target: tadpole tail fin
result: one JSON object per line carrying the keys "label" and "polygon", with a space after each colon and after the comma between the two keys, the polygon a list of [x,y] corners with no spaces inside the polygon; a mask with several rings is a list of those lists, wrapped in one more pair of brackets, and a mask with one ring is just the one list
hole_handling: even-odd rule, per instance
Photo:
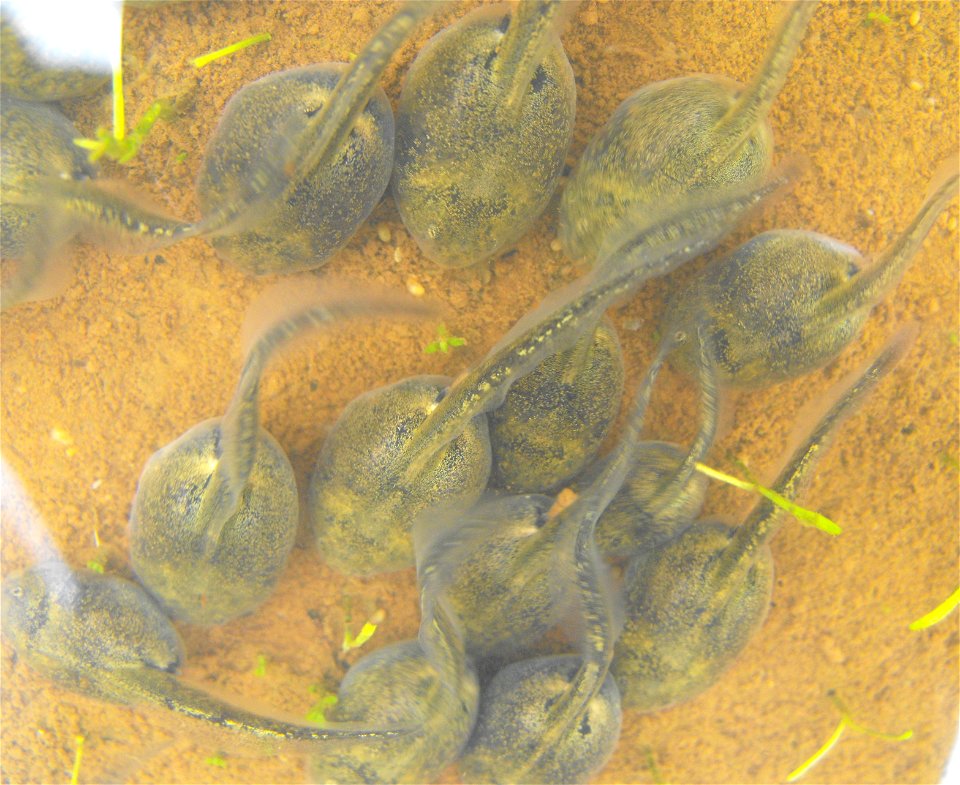
{"label": "tadpole tail fin", "polygon": [[[443,4],[429,0],[407,0],[377,32],[343,74],[325,104],[302,129],[277,134],[275,144],[269,155],[261,156],[246,182],[246,191],[224,202],[204,218],[200,225],[201,232],[213,236],[238,234],[259,224],[272,205],[286,201],[300,182],[319,167],[332,161],[366,105],[391,57],[423,20]],[[298,117],[295,124],[299,129],[301,122]]]}
{"label": "tadpole tail fin", "polygon": [[574,13],[580,2],[567,2],[560,0],[521,0],[512,15],[506,32],[501,40],[493,66],[493,78],[510,87],[503,105],[503,112],[515,114],[528,90],[536,69],[541,63],[548,48],[556,39],[558,32]]}
{"label": "tadpole tail fin", "polygon": [[119,674],[117,678],[124,678],[140,692],[145,702],[228,731],[248,740],[270,744],[307,746],[348,741],[401,738],[412,730],[402,727],[366,728],[354,723],[330,723],[322,725],[303,724],[248,710],[197,687],[172,674],[161,671],[138,670],[129,674]]}
{"label": "tadpole tail fin", "polygon": [[23,252],[17,260],[9,262],[13,269],[7,273],[0,289],[0,312],[21,303],[47,299],[61,295],[73,281],[72,255],[69,249],[76,232],[75,223],[65,214],[55,209],[44,210],[39,223],[29,234]]}
{"label": "tadpole tail fin", "polygon": [[[916,328],[908,327],[897,332],[865,368],[852,374],[853,381],[845,380],[838,385],[839,395],[786,464],[771,487],[776,493],[790,501],[794,501],[806,483],[812,478],[814,466],[829,446],[830,441],[839,424],[856,410],[884,376],[901,360],[915,338]],[[732,569],[737,562],[746,555],[753,552],[776,531],[785,512],[767,498],[758,503],[740,526],[715,567],[720,573]]]}
{"label": "tadpole tail fin", "polygon": [[197,235],[200,229],[194,224],[167,215],[165,211],[126,182],[112,180],[47,177],[36,182],[36,195],[48,205],[50,210],[61,212],[71,221],[76,233],[84,240],[105,248],[109,251],[128,254],[148,252]]}
{"label": "tadpole tail fin", "polygon": [[764,60],[754,77],[720,121],[721,134],[730,142],[716,152],[721,161],[740,145],[747,134],[767,114],[785,82],[810,21],[817,10],[818,0],[795,0],[787,8],[767,50]]}
{"label": "tadpole tail fin", "polygon": [[941,214],[958,194],[960,153],[956,153],[940,164],[931,180],[923,203],[909,225],[869,268],[855,275],[846,286],[841,286],[825,296],[820,305],[820,311],[825,314],[841,312],[845,314],[874,305],[896,284],[905,272]]}
{"label": "tadpole tail fin", "polygon": [[245,360],[237,387],[221,423],[217,465],[201,503],[206,509],[199,519],[207,521],[205,536],[207,554],[215,549],[224,525],[236,513],[256,459],[256,447],[259,436],[259,392],[261,375],[278,352],[315,330],[326,329],[343,320],[362,317],[391,316],[405,318],[420,318],[436,313],[430,302],[377,287],[357,287],[304,277],[295,281],[287,281],[267,290],[250,309],[244,328]]}
{"label": "tadpole tail fin", "polygon": [[685,503],[685,494],[682,492],[696,472],[696,465],[704,460],[716,436],[719,419],[718,382],[716,368],[714,348],[710,342],[706,329],[698,328],[698,338],[700,350],[698,364],[701,401],[701,422],[697,433],[682,463],[657,491],[651,501],[651,505],[657,516],[672,516],[676,510]]}

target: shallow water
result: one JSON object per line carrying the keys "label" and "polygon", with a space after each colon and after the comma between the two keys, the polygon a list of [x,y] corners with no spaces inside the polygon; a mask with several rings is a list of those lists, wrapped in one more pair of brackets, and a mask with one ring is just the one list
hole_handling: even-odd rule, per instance
{"label": "shallow water", "polygon": [[[728,431],[711,455],[712,464],[731,470],[737,457],[770,478],[801,409],[874,353],[901,324],[919,322],[919,337],[907,356],[840,431],[805,499],[845,528],[837,540],[788,524],[772,543],[778,573],[771,615],[732,670],[703,696],[652,716],[626,713],[619,749],[597,782],[767,782],[781,780],[824,742],[840,719],[826,691],[837,690],[860,723],[887,732],[914,731],[902,744],[851,733],[803,780],[809,782],[930,782],[938,779],[957,729],[959,614],[922,633],[906,627],[956,588],[958,557],[958,206],[952,203],[900,284],[875,311],[860,339],[829,367],[797,380],[738,396]],[[218,259],[209,244],[195,239],[148,256],[120,256],[85,247],[76,253],[77,280],[60,299],[18,307],[2,315],[3,572],[30,564],[37,525],[70,563],[81,566],[96,555],[95,536],[111,552],[108,570],[128,575],[126,522],[138,475],[150,454],[200,420],[223,413],[240,369],[239,329],[247,305],[272,279],[251,279]],[[810,162],[804,179],[738,235],[774,227],[815,229],[876,255],[905,226],[938,162],[954,152],[958,136],[958,7],[947,3],[825,3],[817,13],[771,118],[780,157],[797,152]],[[351,242],[319,274],[405,287],[414,281],[447,307],[446,324],[468,344],[448,355],[423,353],[436,326],[378,323],[312,339],[269,371],[262,388],[262,423],[284,445],[302,482],[329,427],[349,400],[366,390],[419,372],[455,375],[479,358],[522,313],[578,271],[553,248],[556,215],[550,210],[512,252],[481,272],[444,272],[422,259],[388,198]],[[111,173],[140,186],[175,215],[195,217],[194,184],[203,149],[228,98],[244,83],[275,70],[349,57],[390,13],[390,3],[139,4],[126,10],[126,98],[131,119],[183,77],[199,81],[193,108],[173,123],[158,123],[135,162]],[[354,630],[379,607],[387,617],[364,651],[414,635],[418,620],[412,571],[372,579],[344,578],[326,567],[303,534],[274,595],[256,614],[216,629],[181,627],[188,651],[188,677],[302,716],[316,699],[311,684],[333,690],[356,653],[338,655],[345,622]],[[86,738],[79,781],[194,782],[297,782],[305,775],[297,755],[242,756],[155,713],[112,707],[61,690],[32,672],[2,645],[2,774],[4,782],[68,781],[78,733]],[[637,2],[583,3],[563,38],[580,87],[572,165],[589,138],[627,94],[651,81],[698,72],[750,78],[781,9],[773,4]],[[613,313],[627,360],[627,396],[654,352],[652,333],[667,287],[657,281]],[[688,439],[695,427],[695,398],[683,378],[668,374],[648,421],[654,438]],[[436,16],[399,53],[382,82],[394,102],[404,69],[430,34],[465,12],[459,4]],[[109,95],[65,102],[64,109],[86,136],[110,121]],[[274,39],[194,73],[188,58],[266,30]],[[751,502],[725,488],[710,495],[710,509],[736,519]],[[13,479],[18,478],[30,505],[18,501]]]}

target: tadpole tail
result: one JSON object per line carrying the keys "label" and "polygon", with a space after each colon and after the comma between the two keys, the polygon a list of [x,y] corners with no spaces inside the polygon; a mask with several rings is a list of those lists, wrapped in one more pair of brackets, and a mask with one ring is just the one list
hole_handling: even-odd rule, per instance
{"label": "tadpole tail", "polygon": [[519,782],[542,757],[552,751],[566,734],[573,732],[583,714],[603,684],[612,661],[621,619],[609,570],[596,548],[594,534],[597,521],[621,487],[635,460],[641,441],[642,428],[654,385],[667,356],[679,343],[677,336],[668,336],[662,343],[638,390],[621,439],[598,477],[561,515],[578,524],[572,556],[581,612],[585,626],[580,665],[564,693],[550,710],[550,716],[544,724],[546,730],[535,751],[520,771],[511,773]]}
{"label": "tadpole tail", "polygon": [[[662,342],[635,395],[634,402],[623,427],[621,437],[605,463],[601,473],[568,509],[575,512],[583,521],[580,531],[592,538],[596,522],[619,491],[634,465],[642,442],[641,438],[645,417],[656,381],[667,357],[680,343],[676,336],[667,336]],[[583,550],[586,538],[578,538],[578,550]]]}
{"label": "tadpole tail", "polygon": [[699,362],[699,374],[701,421],[699,429],[683,461],[670,478],[657,491],[649,503],[657,516],[672,516],[675,511],[684,504],[685,498],[683,491],[696,471],[696,464],[704,460],[715,438],[718,425],[718,381],[715,360],[715,354],[706,330],[698,329],[700,351]]}
{"label": "tadpole tail", "polygon": [[579,2],[566,2],[562,0],[521,0],[511,16],[506,32],[501,40],[493,66],[493,77],[507,88],[503,111],[515,115],[528,90],[536,69],[540,64],[548,47],[553,43],[558,31],[574,11]]}
{"label": "tadpole tail", "polygon": [[442,4],[432,0],[407,0],[393,16],[383,25],[366,45],[337,83],[327,103],[308,123],[301,137],[306,142],[298,152],[302,152],[302,158],[288,162],[291,167],[295,167],[297,174],[294,179],[298,180],[331,160],[350,131],[356,119],[365,107],[391,57],[423,20],[435,12]]}
{"label": "tadpole tail", "polygon": [[213,235],[228,235],[242,231],[259,222],[263,213],[270,210],[270,205],[286,201],[301,181],[320,166],[328,166],[334,159],[367,103],[391,57],[422,20],[437,10],[443,4],[430,0],[408,0],[377,32],[342,75],[325,104],[300,131],[277,135],[284,142],[269,155],[262,156],[248,180],[246,192],[226,201],[201,222],[201,233]]}
{"label": "tadpole tail", "polygon": [[251,740],[272,743],[334,743],[339,740],[355,741],[400,738],[409,733],[409,728],[364,729],[353,724],[328,724],[324,726],[301,724],[259,714],[239,707],[184,682],[174,675],[160,671],[138,671],[117,678],[124,678],[140,691],[144,702],[164,708],[177,714],[207,723]]}
{"label": "tadpole tail", "polygon": [[913,258],[941,214],[957,195],[960,178],[958,171],[958,160],[960,153],[956,153],[940,165],[932,180],[925,200],[909,225],[869,268],[855,275],[848,285],[839,287],[825,296],[819,307],[820,312],[826,316],[840,312],[847,314],[862,308],[869,308],[880,300],[898,281],[912,262]]}
{"label": "tadpole tail", "polygon": [[588,275],[548,295],[536,309],[519,320],[471,371],[459,379],[409,438],[393,469],[410,482],[426,469],[431,459],[462,431],[469,419],[499,407],[513,383],[549,357],[574,345],[584,332],[593,329],[606,309],[651,278],[667,274],[689,260],[716,247],[744,214],[793,178],[796,168],[788,164],[760,185],[712,195],[688,204],[670,206],[635,229],[620,245],[609,252]]}
{"label": "tadpole tail", "polygon": [[39,181],[37,185],[38,194],[47,200],[51,210],[61,211],[71,219],[77,233],[87,240],[108,249],[128,253],[145,253],[200,234],[199,225],[168,216],[148,199],[123,182],[97,179],[67,179],[51,177]]}
{"label": "tadpole tail", "polygon": [[[675,203],[667,203],[652,210],[648,207],[624,215],[602,241],[592,275],[599,280],[635,270],[650,278],[667,274],[689,258],[712,250],[745,218],[757,207],[775,196],[798,178],[804,166],[803,158],[793,157],[782,163],[759,184],[744,184],[720,193],[692,196]],[[666,255],[659,259],[653,252],[685,240],[691,244],[691,256],[686,258]]]}
{"label": "tadpole tail", "polygon": [[37,211],[38,215],[14,276],[3,288],[0,298],[0,311],[21,302],[56,296],[66,288],[71,279],[60,258],[76,235],[105,248],[126,253],[140,253],[155,250],[195,235],[196,225],[165,216],[142,197],[119,183],[89,179],[79,179],[49,176],[37,179],[29,196],[14,195],[5,201],[25,205]]}
{"label": "tadpole tail", "polygon": [[740,144],[757,122],[767,114],[784,84],[810,21],[817,10],[818,0],[794,0],[787,9],[772,40],[762,64],[754,77],[720,121],[720,132],[729,143],[716,152],[721,161]]}
{"label": "tadpole tail", "polygon": [[[409,296],[371,287],[351,289],[327,282],[314,284],[299,280],[280,284],[264,292],[250,310],[247,322],[264,321],[253,329],[253,336],[247,339],[248,351],[235,393],[221,422],[217,464],[203,497],[198,519],[207,521],[205,532],[205,550],[208,556],[216,549],[224,525],[236,513],[256,460],[256,448],[259,435],[259,393],[261,376],[277,353],[313,330],[328,329],[339,321],[366,316],[424,317],[435,312],[430,304]],[[270,311],[270,317],[262,319],[263,311]]]}
{"label": "tadpole tail", "polygon": [[[854,382],[848,385],[842,382],[840,396],[820,419],[804,442],[794,453],[773,484],[772,490],[790,501],[794,501],[806,483],[812,478],[815,465],[829,446],[830,440],[838,425],[858,407],[879,382],[901,359],[913,341],[915,329],[903,328],[893,337],[862,372],[858,373]],[[753,552],[777,530],[786,512],[766,498],[756,505],[747,518],[738,528],[729,545],[725,548],[717,566],[719,574],[732,570],[740,559]]]}

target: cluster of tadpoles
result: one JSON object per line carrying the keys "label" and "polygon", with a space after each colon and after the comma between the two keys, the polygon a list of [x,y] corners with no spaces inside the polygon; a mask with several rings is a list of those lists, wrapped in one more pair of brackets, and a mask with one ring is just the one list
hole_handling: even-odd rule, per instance
{"label": "cluster of tadpoles", "polygon": [[[236,392],[224,416],[203,422],[151,456],[140,477],[130,521],[131,562],[140,584],[51,562],[33,567],[3,582],[3,631],[26,663],[69,687],[116,702],[162,706],[269,745],[293,745],[309,753],[311,778],[325,782],[427,782],[456,759],[466,781],[583,782],[609,758],[619,737],[622,706],[652,712],[697,694],[716,681],[759,627],[769,608],[774,568],[768,543],[836,428],[902,355],[908,338],[898,334],[838,396],[739,527],[698,517],[705,496],[704,460],[716,435],[719,388],[764,386],[824,366],[858,335],[872,308],[896,282],[958,187],[956,159],[943,168],[905,232],[872,264],[834,239],[801,230],[763,232],[716,263],[670,302],[660,345],[610,453],[596,457],[619,410],[624,371],[618,340],[604,312],[645,283],[716,247],[744,215],[795,176],[789,164],[771,173],[772,137],[765,117],[784,82],[816,3],[790,4],[758,75],[746,86],[701,75],[652,84],[626,99],[586,148],[560,199],[560,239],[569,255],[592,264],[589,274],[549,297],[458,380],[418,376],[365,394],[347,406],[324,444],[310,480],[307,515],[323,558],[342,572],[368,575],[416,565],[421,603],[420,637],[372,652],[350,668],[322,726],[286,722],[237,708],[179,680],[184,648],[170,619],[215,625],[254,610],[271,593],[293,545],[300,510],[292,466],[278,442],[258,424],[258,385],[271,356],[297,336],[345,318],[428,315],[429,305],[382,291],[298,285],[273,301],[248,347]],[[229,102],[204,160],[198,184],[200,221],[171,220],[99,182],[66,118],[49,105],[3,96],[3,248],[20,262],[4,290],[4,307],[50,292],[42,285],[63,245],[78,235],[142,249],[204,235],[224,258],[255,274],[318,268],[349,240],[390,186],[403,222],[426,256],[444,266],[467,266],[501,253],[525,234],[554,194],[574,128],[575,84],[558,33],[570,5],[553,0],[522,0],[515,9],[481,8],[434,36],[410,66],[395,117],[378,81],[393,52],[435,7],[427,1],[402,5],[350,65],[320,64],[272,74],[242,88]],[[700,388],[700,428],[689,447],[642,440],[642,422],[660,370],[669,357],[695,374]],[[573,614],[581,621],[578,653],[531,657],[547,633]]]}

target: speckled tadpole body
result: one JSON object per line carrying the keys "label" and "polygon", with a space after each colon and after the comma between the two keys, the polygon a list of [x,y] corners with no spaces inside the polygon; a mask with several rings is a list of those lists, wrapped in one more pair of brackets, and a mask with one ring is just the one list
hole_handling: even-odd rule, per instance
{"label": "speckled tadpole body", "polygon": [[[378,398],[370,393],[345,410],[323,450],[311,480],[309,512],[318,545],[327,560],[345,572],[368,574],[401,568],[413,563],[413,548],[408,539],[414,516],[426,511],[434,502],[417,496],[424,488],[431,493],[449,478],[450,453],[448,445],[470,429],[472,420],[501,405],[511,385],[552,355],[574,345],[585,332],[594,330],[606,308],[653,276],[661,275],[715,246],[739,218],[784,182],[782,177],[757,187],[728,193],[711,200],[675,207],[649,225],[640,225],[592,275],[550,295],[542,305],[519,321],[482,361],[444,392],[438,389],[427,403],[392,401],[378,413],[371,414]],[[458,489],[446,486],[438,499],[452,500],[457,492],[464,503],[478,499],[487,482],[489,462],[465,474],[476,484]]]}
{"label": "speckled tadpole body", "polygon": [[575,107],[574,77],[556,30],[566,4],[552,0],[524,0],[512,10],[506,6],[478,9],[429,40],[409,69],[398,106],[396,166],[391,187],[403,222],[427,257],[443,266],[463,267],[496,255],[522,237],[545,208],[557,183],[572,136]]}
{"label": "speckled tadpole body", "polygon": [[9,576],[2,583],[2,631],[20,657],[32,667],[69,689],[121,704],[157,706],[231,731],[236,737],[272,745],[285,742],[300,743],[310,746],[349,738],[366,743],[403,734],[405,729],[364,729],[349,727],[300,725],[249,712],[180,681],[176,675],[184,661],[183,643],[169,620],[140,586],[123,579],[86,571],[75,571],[61,562],[48,562]]}
{"label": "speckled tadpole body", "polygon": [[662,204],[698,191],[715,191],[743,183],[757,182],[769,169],[774,141],[766,116],[784,81],[817,2],[800,0],[791,5],[759,72],[746,88],[728,79],[709,76],[680,77],[648,85],[626,99],[588,145],[564,189],[561,202],[559,236],[569,256],[594,260],[608,235],[623,221],[646,213]]}
{"label": "speckled tadpole body", "polygon": [[923,204],[906,230],[868,267],[861,269],[863,258],[855,249],[828,237],[808,231],[778,230],[761,233],[709,268],[699,279],[676,293],[666,310],[665,329],[684,329],[692,320],[706,318],[706,333],[717,348],[718,369],[722,380],[732,385],[753,387],[785,380],[817,368],[834,359],[861,330],[872,309],[905,272],[936,220],[959,191],[956,156],[936,175]]}
{"label": "speckled tadpole body", "polygon": [[[624,706],[650,712],[693,697],[714,683],[737,657],[767,615],[772,590],[774,566],[768,542],[778,528],[784,510],[763,499],[740,526],[732,527],[714,520],[698,521],[672,540],[636,556],[628,567],[625,585],[626,623],[617,644],[612,670],[622,693]],[[906,342],[903,333],[893,340],[830,408],[801,447],[793,455],[772,486],[777,493],[792,500],[810,476],[815,463],[826,448],[828,438],[841,419],[850,413],[902,355]]]}
{"label": "speckled tadpole body", "polygon": [[416,429],[423,427],[445,393],[450,380],[446,377],[423,376],[406,379],[360,396],[346,407],[325,441],[311,479],[308,504],[318,548],[328,562],[337,569],[351,574],[368,574],[405,568],[413,563],[412,521],[426,508],[436,504],[473,503],[485,487],[489,476],[490,450],[486,419],[482,415],[467,422],[459,435],[438,451],[432,472],[414,477],[410,483],[394,471],[395,454],[403,452]]}
{"label": "speckled tadpole body", "polygon": [[624,378],[622,353],[616,331],[611,322],[604,318],[593,333],[584,335],[573,348],[549,357],[539,367],[512,386],[501,407],[489,413],[489,421],[492,458],[491,486],[515,493],[547,493],[555,491],[576,474],[596,455],[619,411]]}
{"label": "speckled tadpole body", "polygon": [[254,274],[287,273],[319,267],[346,244],[379,201],[388,184],[393,165],[395,121],[388,100],[377,82],[393,53],[431,8],[429,3],[417,2],[402,5],[351,64],[321,64],[270,74],[242,88],[228,103],[219,125],[209,143],[198,181],[198,197],[204,218],[201,224],[213,235],[211,241],[221,257]]}
{"label": "speckled tadpole body", "polygon": [[251,345],[233,399],[224,417],[205,421],[150,457],[140,478],[130,520],[132,564],[140,580],[174,618],[205,624],[223,623],[258,606],[272,590],[292,546],[298,521],[299,501],[292,468],[280,445],[259,425],[258,400],[260,377],[274,352],[307,329],[327,326],[335,319],[350,316],[373,316],[379,313],[422,313],[424,309],[402,299],[375,296],[361,291],[339,297],[318,297],[292,306],[285,314],[276,315]]}

